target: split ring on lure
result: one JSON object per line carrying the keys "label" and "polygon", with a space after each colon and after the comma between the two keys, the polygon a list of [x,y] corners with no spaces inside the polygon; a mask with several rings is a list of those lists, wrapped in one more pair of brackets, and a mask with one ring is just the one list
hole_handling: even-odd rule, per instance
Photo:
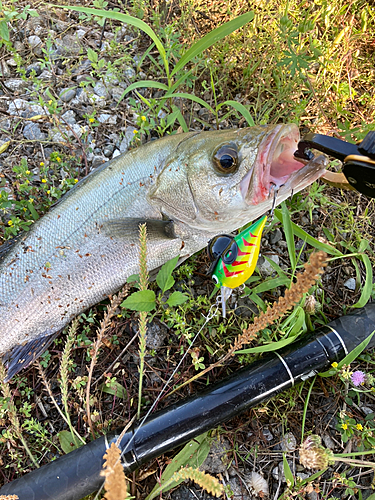
{"label": "split ring on lure", "polygon": [[253,273],[259,256],[261,236],[268,216],[263,216],[262,218],[235,236],[225,235],[219,235],[209,241],[208,248],[208,253],[209,257],[212,262],[209,271],[217,287],[221,287],[221,297],[223,309],[223,316],[226,317],[226,312],[225,303],[231,294],[233,289],[243,284]]}

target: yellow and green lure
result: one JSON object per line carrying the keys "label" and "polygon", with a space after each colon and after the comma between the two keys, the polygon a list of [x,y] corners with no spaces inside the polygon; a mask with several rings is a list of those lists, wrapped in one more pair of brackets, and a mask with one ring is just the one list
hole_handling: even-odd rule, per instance
{"label": "yellow and green lure", "polygon": [[253,274],[259,255],[261,238],[264,227],[267,220],[267,216],[263,216],[262,218],[235,236],[225,235],[221,235],[217,236],[210,241],[208,247],[208,254],[212,263],[209,271],[217,287],[221,287],[221,296],[223,308],[223,315],[225,318],[225,304],[233,289],[241,285]]}

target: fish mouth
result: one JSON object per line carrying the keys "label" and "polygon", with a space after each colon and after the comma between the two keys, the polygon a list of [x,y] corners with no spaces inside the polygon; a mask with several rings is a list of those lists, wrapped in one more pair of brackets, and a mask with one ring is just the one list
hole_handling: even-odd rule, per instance
{"label": "fish mouth", "polygon": [[278,190],[278,196],[283,194],[285,200],[285,194],[295,193],[300,191],[323,175],[328,161],[323,154],[308,161],[295,158],[294,153],[298,148],[300,137],[297,125],[293,124],[287,125],[278,125],[262,140],[254,166],[242,179],[240,187],[243,198],[248,205],[254,205],[262,202],[269,198],[274,196],[274,191]]}

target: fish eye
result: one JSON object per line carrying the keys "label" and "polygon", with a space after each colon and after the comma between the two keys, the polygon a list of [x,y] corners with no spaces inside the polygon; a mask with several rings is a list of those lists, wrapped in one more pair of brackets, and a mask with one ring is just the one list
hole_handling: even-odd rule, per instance
{"label": "fish eye", "polygon": [[237,171],[238,167],[238,158],[237,147],[235,143],[230,143],[223,146],[220,146],[214,155],[213,159],[215,168],[219,173],[224,174],[231,174]]}

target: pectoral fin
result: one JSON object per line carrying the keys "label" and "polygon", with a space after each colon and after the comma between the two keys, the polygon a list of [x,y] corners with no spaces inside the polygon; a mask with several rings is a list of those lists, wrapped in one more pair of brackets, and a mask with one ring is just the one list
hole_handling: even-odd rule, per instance
{"label": "pectoral fin", "polygon": [[174,231],[173,221],[169,220],[128,218],[121,219],[109,220],[102,223],[101,231],[108,236],[117,239],[122,239],[131,240],[139,238],[139,229],[142,224],[146,223],[147,229],[147,235],[148,239],[172,239],[176,238]]}
{"label": "pectoral fin", "polygon": [[2,360],[7,370],[7,374],[5,380],[7,382],[22,369],[27,367],[45,351],[60,332],[60,330],[51,335],[40,337],[30,341],[24,345],[15,347],[4,355]]}

